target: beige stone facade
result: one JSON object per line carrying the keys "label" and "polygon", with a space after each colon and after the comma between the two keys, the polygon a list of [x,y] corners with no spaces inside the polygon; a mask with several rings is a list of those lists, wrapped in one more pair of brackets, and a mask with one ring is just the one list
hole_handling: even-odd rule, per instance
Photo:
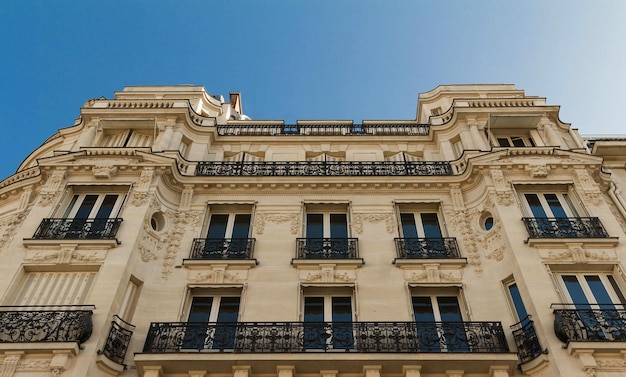
{"label": "beige stone facade", "polygon": [[420,95],[415,121],[299,121],[295,124],[250,119],[243,114],[240,93],[231,93],[228,101],[197,86],[127,87],[112,98],[87,100],[74,125],[60,130],[26,158],[16,173],[0,182],[0,293],[0,376],[289,377],[389,377],[626,376],[626,246],[626,142],[620,137],[593,137],[586,140],[559,118],[559,108],[508,85],[443,85]]}

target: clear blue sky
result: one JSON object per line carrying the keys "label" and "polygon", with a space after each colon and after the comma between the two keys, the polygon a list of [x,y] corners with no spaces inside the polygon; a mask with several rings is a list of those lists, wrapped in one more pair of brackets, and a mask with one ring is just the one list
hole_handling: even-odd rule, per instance
{"label": "clear blue sky", "polygon": [[0,180],[10,175],[30,152],[60,128],[71,126],[85,100],[102,96],[112,99],[113,93],[131,85],[192,84],[205,86],[212,95],[241,91],[244,112],[254,119],[283,119],[290,122],[300,119],[415,119],[417,95],[441,84],[472,83],[510,83],[532,95],[547,97],[549,104],[561,105],[561,119],[586,134],[626,134],[626,102],[626,1],[554,1],[538,0],[516,1],[446,1],[392,0],[370,1],[329,0],[287,1],[127,0],[119,1],[5,0],[0,3]]}

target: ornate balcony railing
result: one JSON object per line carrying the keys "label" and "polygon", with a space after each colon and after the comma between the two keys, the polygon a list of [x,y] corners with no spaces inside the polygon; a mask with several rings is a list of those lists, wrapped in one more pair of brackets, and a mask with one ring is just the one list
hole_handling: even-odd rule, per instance
{"label": "ornate balcony railing", "polygon": [[84,343],[91,335],[93,326],[92,321],[93,306],[5,306],[0,308],[0,343],[37,342],[73,342]]}
{"label": "ornate balcony railing", "polygon": [[452,175],[452,170],[449,162],[437,161],[409,161],[403,162],[391,161],[257,161],[237,162],[233,161],[205,161],[197,163],[196,176],[443,176]]}
{"label": "ornate balcony railing", "polygon": [[399,259],[411,259],[434,258],[460,258],[460,255],[457,240],[453,237],[448,237],[444,238],[395,238],[397,254]]}
{"label": "ornate balcony railing", "polygon": [[534,326],[534,322],[528,316],[519,322],[511,326],[514,338],[521,364],[524,364],[533,360],[547,351],[541,348]]}
{"label": "ornate balcony railing", "polygon": [[605,238],[609,237],[598,217],[570,218],[547,218],[525,217],[521,220],[523,220],[530,237],[533,238]]}
{"label": "ornate balcony railing", "polygon": [[124,321],[115,314],[114,319],[111,323],[111,327],[105,344],[103,350],[98,352],[106,356],[110,360],[123,366],[125,357],[135,326]]}
{"label": "ornate balcony railing", "polygon": [[362,124],[340,125],[326,124],[300,125],[296,124],[274,125],[264,125],[262,124],[250,125],[229,124],[231,125],[217,125],[218,134],[222,136],[327,136],[382,135],[415,136],[428,136],[430,127],[430,124]]}
{"label": "ornate balcony railing", "polygon": [[[555,333],[558,339],[566,343],[570,341],[626,341],[626,310],[623,305],[611,304],[599,304],[595,305],[583,304],[554,304],[553,306],[555,315],[554,324]],[[572,307],[582,307],[585,309],[577,309]]]}
{"label": "ornate balcony railing", "polygon": [[216,239],[196,238],[193,241],[190,259],[250,259],[253,257],[253,253],[255,242],[255,238],[232,238]]}
{"label": "ornate balcony railing", "polygon": [[122,221],[121,218],[100,219],[94,218],[44,218],[33,236],[34,239],[115,239],[116,234]]}
{"label": "ornate balcony railing", "polygon": [[296,238],[296,259],[358,259],[358,238]]}
{"label": "ornate balcony railing", "polygon": [[184,352],[192,352],[212,349],[224,352],[259,353],[329,352],[335,350],[358,352],[394,353],[399,352],[454,352],[491,353],[510,352],[500,322],[433,322],[427,323],[405,322],[355,322],[331,323],[309,322],[281,322],[245,323],[151,323],[143,351],[145,353]]}

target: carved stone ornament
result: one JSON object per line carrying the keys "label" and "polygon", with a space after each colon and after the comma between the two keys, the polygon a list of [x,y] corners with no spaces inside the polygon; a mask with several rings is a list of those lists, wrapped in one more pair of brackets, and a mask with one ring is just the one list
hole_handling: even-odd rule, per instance
{"label": "carved stone ornament", "polygon": [[31,371],[49,371],[50,361],[49,359],[22,359],[17,363],[16,371],[24,372]]}
{"label": "carved stone ornament", "polygon": [[444,208],[448,222],[454,233],[460,235],[457,239],[458,241],[462,242],[468,258],[468,262],[473,268],[474,272],[480,275],[482,272],[482,267],[481,258],[479,252],[478,240],[481,238],[472,225],[471,219],[480,215],[478,210],[474,209],[455,211],[445,207]]}
{"label": "carved stone ornament", "polygon": [[530,170],[530,175],[534,178],[542,178],[547,177],[551,169],[547,164],[533,164],[527,166],[527,169]]}
{"label": "carved stone ornament", "polygon": [[65,167],[61,168],[58,168],[50,174],[50,176],[46,182],[43,186],[41,191],[39,195],[40,199],[39,204],[44,207],[50,206],[56,198],[61,193],[66,174],[66,168]]}
{"label": "carved stone ornament", "polygon": [[356,270],[352,269],[348,269],[336,268],[336,266],[327,266],[323,265],[318,269],[313,270],[309,269],[302,269],[299,274],[301,282],[314,283],[325,283],[348,282],[356,282]]}
{"label": "carved stone ornament", "polygon": [[542,251],[542,259],[547,262],[567,261],[571,261],[575,263],[584,264],[588,263],[591,261],[614,261],[618,259],[613,251],[605,250],[585,250],[581,245],[578,244],[574,245],[568,245],[568,249],[562,250],[554,250]]}
{"label": "carved stone ornament", "polygon": [[117,174],[117,167],[112,165],[107,164],[103,164],[101,165],[97,165],[93,166],[92,171],[94,178],[99,179],[109,179],[113,176]]}
{"label": "carved stone ornament", "polygon": [[289,222],[290,224],[290,231],[292,235],[297,235],[300,229],[300,217],[298,213],[288,214],[266,213],[260,213],[255,216],[255,220],[254,229],[257,234],[263,234],[266,222],[278,224]]}
{"label": "carved stone ornament", "polygon": [[575,169],[577,180],[577,184],[582,192],[582,196],[586,203],[590,203],[596,206],[602,204],[602,194],[597,184],[586,169]]}
{"label": "carved stone ornament", "polygon": [[460,270],[441,270],[438,268],[427,267],[425,269],[413,270],[405,270],[405,280],[410,283],[453,283],[460,282],[462,278]]}
{"label": "carved stone ornament", "polygon": [[154,168],[144,168],[140,176],[136,186],[133,192],[132,199],[131,201],[132,205],[137,207],[143,205],[147,202],[151,200],[154,195],[149,193],[150,187],[154,174]]}
{"label": "carved stone ornament", "polygon": [[29,210],[26,210],[22,212],[15,213],[0,220],[0,250],[5,246],[12,240],[14,236],[16,231],[19,227],[28,214]]}
{"label": "carved stone ornament", "polygon": [[247,270],[230,270],[225,267],[215,267],[208,270],[189,270],[188,279],[190,283],[204,283],[211,284],[234,283],[240,283],[247,280]]}
{"label": "carved stone ornament", "polygon": [[498,204],[506,206],[512,205],[514,203],[513,196],[512,192],[505,179],[504,174],[501,169],[489,169],[494,183],[495,189],[495,200]]}
{"label": "carved stone ornament", "polygon": [[105,260],[107,251],[105,250],[77,250],[77,245],[62,245],[60,249],[56,250],[28,250],[24,262],[31,264],[81,264],[98,263]]}
{"label": "carved stone ornament", "polygon": [[171,223],[174,224],[171,228],[167,236],[167,244],[164,255],[162,269],[162,278],[167,279],[172,272],[177,259],[180,251],[181,253],[181,241],[188,238],[184,236],[186,232],[195,233],[199,224],[199,220],[201,215],[201,211],[168,211],[166,212],[171,218]]}
{"label": "carved stone ornament", "polygon": [[393,233],[394,229],[394,217],[392,213],[359,213],[354,215],[353,228],[357,234],[362,234],[363,230],[363,222],[375,223],[384,222],[387,233]]}

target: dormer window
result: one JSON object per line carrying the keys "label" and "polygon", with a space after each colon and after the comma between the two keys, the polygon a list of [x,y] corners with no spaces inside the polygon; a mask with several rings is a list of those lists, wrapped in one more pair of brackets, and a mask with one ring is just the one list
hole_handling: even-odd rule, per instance
{"label": "dormer window", "polygon": [[498,145],[501,147],[534,147],[536,146],[533,140],[530,136],[509,136],[501,137],[497,137]]}

